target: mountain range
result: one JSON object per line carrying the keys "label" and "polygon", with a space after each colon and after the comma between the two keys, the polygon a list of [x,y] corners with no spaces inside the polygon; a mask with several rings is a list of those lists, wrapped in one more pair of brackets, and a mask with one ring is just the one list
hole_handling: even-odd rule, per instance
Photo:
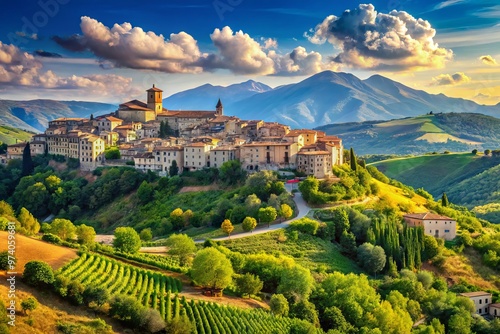
{"label": "mountain range", "polygon": [[[493,106],[480,105],[474,102],[460,98],[451,98],[442,94],[434,95],[421,90],[416,90],[380,75],[374,75],[364,81],[349,73],[326,71],[310,77],[298,83],[281,86],[272,89],[260,83],[252,81],[226,87],[205,85],[172,95],[164,100],[164,107],[172,109],[212,109],[211,105],[220,97],[224,105],[224,114],[237,116],[243,119],[262,119],[268,121],[275,121],[290,125],[294,128],[310,128],[332,123],[358,122],[372,120],[387,120],[422,115],[431,111],[435,113],[446,112],[460,112],[479,113],[500,117],[500,104]],[[233,90],[240,93],[231,94]]]}
{"label": "mountain range", "polygon": [[[164,100],[164,108],[176,110],[213,110],[218,99],[222,100],[225,114],[238,116],[243,119],[262,119],[266,121],[275,121],[289,125],[294,128],[311,128],[334,123],[357,122],[373,120],[388,120],[421,115],[432,111],[436,113],[462,112],[477,113],[500,117],[500,104],[493,106],[480,105],[472,101],[459,98],[451,98],[442,94],[434,95],[421,90],[416,90],[377,74],[364,81],[349,73],[326,71],[312,76],[300,82],[272,88],[262,83],[250,80],[245,82],[224,87],[207,84],[171,95]],[[0,100],[0,118],[3,124],[31,131],[43,131],[50,120],[59,117],[88,117],[92,114],[97,115],[116,111],[117,105],[91,102],[42,100],[22,101]]]}
{"label": "mountain range", "polygon": [[103,103],[75,101],[61,101],[40,99],[38,100],[22,101],[4,100],[0,99],[0,124],[8,125],[17,128],[35,132],[43,132],[47,127],[49,121],[60,117],[89,117],[92,113],[95,116],[108,113],[113,112],[117,109],[117,105]]}

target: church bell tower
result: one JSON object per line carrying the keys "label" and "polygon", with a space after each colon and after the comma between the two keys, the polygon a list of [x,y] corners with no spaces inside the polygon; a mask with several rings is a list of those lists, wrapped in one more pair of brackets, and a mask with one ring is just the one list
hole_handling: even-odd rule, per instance
{"label": "church bell tower", "polygon": [[161,113],[163,111],[162,100],[162,90],[158,88],[157,89],[153,83],[153,87],[147,90],[147,107],[150,109],[155,111],[155,114]]}

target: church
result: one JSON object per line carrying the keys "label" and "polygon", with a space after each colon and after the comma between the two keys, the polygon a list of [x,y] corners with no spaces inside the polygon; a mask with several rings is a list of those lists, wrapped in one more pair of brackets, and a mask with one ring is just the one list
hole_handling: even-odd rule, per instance
{"label": "church", "polygon": [[178,130],[202,124],[218,116],[223,116],[223,106],[219,98],[215,110],[210,111],[188,110],[169,110],[163,107],[162,89],[156,88],[153,83],[153,87],[147,90],[147,103],[137,100],[133,100],[119,105],[116,116],[126,122],[135,122],[146,123],[152,121],[168,121],[168,123],[173,130]]}

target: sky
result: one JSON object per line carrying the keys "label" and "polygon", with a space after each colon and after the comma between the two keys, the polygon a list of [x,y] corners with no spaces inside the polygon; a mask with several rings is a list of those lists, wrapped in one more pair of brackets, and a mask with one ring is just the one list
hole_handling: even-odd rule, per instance
{"label": "sky", "polygon": [[500,102],[500,5],[499,1],[453,0],[439,1],[393,0],[362,2],[331,0],[173,0],[164,1],[21,0],[4,2],[0,14],[0,99],[28,100],[41,98],[119,103],[135,98],[144,99],[144,91],[154,84],[164,90],[164,96],[208,83],[224,86],[253,79],[274,87],[300,81],[316,73],[328,70],[352,73],[362,79],[378,74],[430,93],[470,99],[482,104],[496,104]]}

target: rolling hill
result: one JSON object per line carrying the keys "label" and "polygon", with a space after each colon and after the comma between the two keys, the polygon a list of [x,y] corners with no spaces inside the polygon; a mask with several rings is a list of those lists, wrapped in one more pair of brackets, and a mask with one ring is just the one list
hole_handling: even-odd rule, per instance
{"label": "rolling hill", "polygon": [[5,100],[0,100],[0,124],[8,125],[17,128],[35,132],[43,132],[46,128],[49,121],[61,117],[88,117],[92,114],[97,115],[113,112],[117,109],[116,105],[92,102],[72,101],[40,100],[21,101]]}
{"label": "rolling hill", "polygon": [[432,194],[435,198],[439,198],[443,192],[446,192],[450,202],[465,206],[475,211],[478,216],[500,224],[500,197],[498,191],[500,184],[500,157],[479,155],[474,155],[470,153],[456,154],[428,155],[416,157],[395,159],[378,162],[371,164],[390,177],[416,188],[423,188]]}
{"label": "rolling hill", "polygon": [[375,121],[334,124],[319,127],[316,129],[324,131],[328,134],[336,135],[342,138],[345,147],[355,147],[357,154],[419,154],[436,151],[441,152],[445,150],[452,151],[470,151],[475,148],[482,150],[500,147],[500,134],[498,130],[500,126],[500,119],[490,116],[472,113],[439,113],[388,121]]}
{"label": "rolling hill", "polygon": [[32,137],[33,133],[28,132],[8,126],[6,126],[0,125],[0,143],[4,143],[8,145],[14,144],[18,141],[27,141]]}
{"label": "rolling hill", "polygon": [[421,115],[430,112],[459,112],[480,113],[490,115],[500,115],[500,105],[492,106],[479,105],[474,102],[457,98],[450,98],[442,94],[435,95],[411,88],[379,75],[374,75],[364,81],[349,73],[326,71],[312,76],[298,83],[281,86],[271,89],[252,89],[246,98],[243,93],[238,93],[237,99],[223,97],[222,92],[248,86],[264,86],[260,83],[248,82],[223,88],[206,85],[173,95],[165,100],[165,108],[191,109],[196,108],[209,109],[218,98],[222,96],[226,114],[234,115],[244,119],[263,119],[267,121],[277,121],[298,128],[310,128],[332,123],[358,122],[372,120],[387,120]]}

